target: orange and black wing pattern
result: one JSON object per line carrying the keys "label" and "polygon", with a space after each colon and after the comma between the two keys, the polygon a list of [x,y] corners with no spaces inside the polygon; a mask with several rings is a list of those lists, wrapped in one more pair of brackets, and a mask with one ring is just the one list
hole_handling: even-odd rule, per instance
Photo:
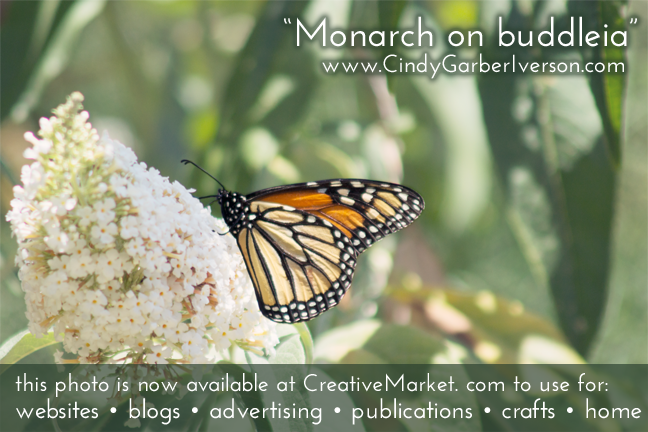
{"label": "orange and black wing pattern", "polygon": [[359,254],[378,240],[411,224],[422,213],[424,202],[420,195],[408,188],[397,184],[356,179],[334,179],[265,189],[246,196],[232,194],[222,202],[225,219],[236,238],[254,286],[261,311],[265,316],[274,321],[288,323],[309,320],[338,304],[350,286]]}

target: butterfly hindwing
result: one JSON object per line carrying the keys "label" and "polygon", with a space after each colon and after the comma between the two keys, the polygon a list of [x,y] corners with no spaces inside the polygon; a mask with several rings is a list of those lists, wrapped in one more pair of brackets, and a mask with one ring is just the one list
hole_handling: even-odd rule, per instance
{"label": "butterfly hindwing", "polygon": [[234,194],[221,205],[230,208],[236,207],[226,220],[237,240],[255,288],[260,308],[265,316],[277,322],[292,322],[308,320],[338,304],[350,286],[358,255],[378,240],[411,224],[420,214],[424,207],[423,199],[416,192],[397,184],[355,179],[334,179],[265,189],[244,197]]}
{"label": "butterfly hindwing", "polygon": [[251,210],[244,228],[238,233],[237,240],[252,279],[262,313],[276,322],[292,322],[308,320],[338,304],[350,285],[356,263],[358,252],[351,244],[350,240],[329,222],[302,211],[273,203],[264,203],[260,205],[250,205]]}

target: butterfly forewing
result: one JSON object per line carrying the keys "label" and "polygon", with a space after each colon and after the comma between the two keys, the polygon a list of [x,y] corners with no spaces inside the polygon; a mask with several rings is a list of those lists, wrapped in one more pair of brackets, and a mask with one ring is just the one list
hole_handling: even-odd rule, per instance
{"label": "butterfly forewing", "polygon": [[232,226],[255,288],[260,308],[264,315],[277,322],[292,322],[308,320],[338,304],[350,286],[358,254],[385,236],[401,229],[413,222],[424,209],[423,199],[417,193],[401,185],[356,179],[335,179],[266,189],[244,197],[247,201],[239,222],[227,223]]}

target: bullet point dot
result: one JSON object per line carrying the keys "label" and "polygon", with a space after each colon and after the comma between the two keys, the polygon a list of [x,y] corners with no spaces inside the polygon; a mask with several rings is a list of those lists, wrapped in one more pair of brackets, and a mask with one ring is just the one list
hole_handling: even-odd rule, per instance
{"label": "bullet point dot", "polygon": [[110,408],[111,413],[116,413],[116,411],[117,411],[115,407],[111,407],[111,410]]}
{"label": "bullet point dot", "polygon": [[338,407],[337,407],[334,409],[335,413],[340,413],[341,409]]}
{"label": "bullet point dot", "polygon": [[484,410],[485,413],[490,413],[490,408],[488,407],[487,406]]}
{"label": "bullet point dot", "polygon": [[572,407],[568,407],[567,410],[568,413],[572,413],[573,412],[573,408]]}
{"label": "bullet point dot", "polygon": [[198,412],[198,408],[197,407],[193,407],[192,410],[193,413],[197,413]]}

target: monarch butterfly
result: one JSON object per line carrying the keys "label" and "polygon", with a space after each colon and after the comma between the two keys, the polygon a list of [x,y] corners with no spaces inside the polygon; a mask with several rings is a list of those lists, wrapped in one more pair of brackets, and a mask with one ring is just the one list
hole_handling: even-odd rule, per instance
{"label": "monarch butterfly", "polygon": [[228,190],[215,178],[191,161],[183,160],[184,164],[190,163],[217,181],[221,187],[216,194],[199,198],[214,198],[221,205],[222,215],[244,258],[248,272],[254,286],[260,310],[268,318],[279,323],[291,323],[310,320],[338,304],[350,286],[359,254],[378,240],[411,224],[424,210],[424,201],[418,193],[402,185],[361,179],[335,179],[274,187],[258,191],[246,196]]}

